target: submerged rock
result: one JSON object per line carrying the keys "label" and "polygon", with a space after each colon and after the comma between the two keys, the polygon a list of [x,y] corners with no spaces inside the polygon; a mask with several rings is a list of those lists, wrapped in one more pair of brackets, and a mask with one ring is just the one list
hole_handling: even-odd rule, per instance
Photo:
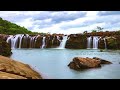
{"label": "submerged rock", "polygon": [[0,55],[0,79],[4,79],[2,78],[7,79],[42,79],[41,75],[31,68],[28,64],[24,64],[20,62],[12,60],[12,59],[5,57]]}
{"label": "submerged rock", "polygon": [[93,59],[99,60],[101,64],[112,64],[112,62],[102,59],[97,57],[93,57]]}
{"label": "submerged rock", "polygon": [[94,58],[90,58],[86,57],[88,58],[76,57],[72,59],[74,60],[67,65],[72,69],[78,70],[92,68],[96,68],[101,67],[101,64],[111,64],[111,62],[95,57]]}

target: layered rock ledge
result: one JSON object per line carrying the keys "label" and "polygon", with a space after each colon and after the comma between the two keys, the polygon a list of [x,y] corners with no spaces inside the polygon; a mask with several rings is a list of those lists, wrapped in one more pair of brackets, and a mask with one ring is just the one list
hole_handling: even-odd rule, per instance
{"label": "layered rock ledge", "polygon": [[0,54],[0,79],[42,79],[41,75],[30,67],[28,64],[24,64],[20,62],[13,60],[7,57],[1,56]]}
{"label": "layered rock ledge", "polygon": [[86,57],[88,58],[76,57],[72,59],[74,60],[67,65],[72,69],[78,70],[92,68],[96,68],[101,67],[101,64],[112,64],[112,63],[106,60],[104,60],[100,58],[95,57],[91,58]]}

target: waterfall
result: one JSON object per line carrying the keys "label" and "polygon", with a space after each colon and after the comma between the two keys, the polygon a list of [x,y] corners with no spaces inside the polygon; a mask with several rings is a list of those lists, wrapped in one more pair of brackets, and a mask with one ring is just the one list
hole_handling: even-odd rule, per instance
{"label": "waterfall", "polygon": [[18,40],[19,37],[20,39],[19,48],[21,45],[21,34],[19,34],[14,36],[10,35],[7,39],[6,42],[9,43],[10,43],[11,40],[11,47],[12,49],[17,48]]}
{"label": "waterfall", "polygon": [[21,48],[22,39],[24,35],[21,35],[20,38],[19,48]]}
{"label": "waterfall", "polygon": [[34,36],[30,38],[30,48],[34,48],[35,46],[35,41],[34,43],[36,36]]}
{"label": "waterfall", "polygon": [[59,47],[57,48],[61,49],[64,49],[66,44],[67,38],[69,36],[63,36],[63,40],[61,42]]}
{"label": "waterfall", "polygon": [[92,40],[91,36],[87,38],[87,49],[90,49],[91,48],[91,44]]}
{"label": "waterfall", "polygon": [[106,39],[104,37],[105,49],[107,49]]}
{"label": "waterfall", "polygon": [[45,46],[45,37],[43,37],[42,44],[42,50]]}
{"label": "waterfall", "polygon": [[9,36],[6,41],[8,43],[9,43],[11,39],[13,36],[14,35],[9,35]]}
{"label": "waterfall", "polygon": [[94,36],[93,39],[93,49],[98,49],[98,44],[99,38],[96,36]]}
{"label": "waterfall", "polygon": [[57,36],[58,41],[59,40],[59,36]]}

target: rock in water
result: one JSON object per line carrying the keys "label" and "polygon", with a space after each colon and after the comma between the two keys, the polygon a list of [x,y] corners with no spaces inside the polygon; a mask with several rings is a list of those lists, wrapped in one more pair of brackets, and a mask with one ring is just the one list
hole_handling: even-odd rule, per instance
{"label": "rock in water", "polygon": [[101,67],[101,64],[110,64],[112,63],[106,60],[104,60],[100,58],[94,57],[95,58],[90,58],[86,57],[88,58],[76,57],[72,59],[74,60],[68,64],[70,65],[67,65],[72,69],[78,70],[92,68],[96,68]]}
{"label": "rock in water", "polygon": [[72,59],[74,60],[71,62],[70,63],[68,66],[72,69],[79,70],[77,69],[81,69],[94,68],[101,67],[100,62],[100,61],[95,59],[89,58],[76,57]]}
{"label": "rock in water", "polygon": [[102,59],[97,57],[93,57],[93,59],[100,60],[101,64],[112,64],[112,62]]}
{"label": "rock in water", "polygon": [[0,55],[0,79],[42,79],[41,75],[32,69],[28,64],[24,64],[20,62],[12,60],[12,59],[5,57]]}

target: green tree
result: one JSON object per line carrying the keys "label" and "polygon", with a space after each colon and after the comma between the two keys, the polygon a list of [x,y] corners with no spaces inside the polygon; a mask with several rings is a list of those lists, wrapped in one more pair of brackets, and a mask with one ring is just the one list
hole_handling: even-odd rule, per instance
{"label": "green tree", "polygon": [[102,31],[104,28],[97,26],[97,28],[98,32]]}
{"label": "green tree", "polygon": [[32,34],[32,32],[24,27],[22,27],[16,24],[10,22],[6,20],[3,20],[0,16],[0,34]]}
{"label": "green tree", "polygon": [[97,32],[97,30],[92,30],[92,33]]}

